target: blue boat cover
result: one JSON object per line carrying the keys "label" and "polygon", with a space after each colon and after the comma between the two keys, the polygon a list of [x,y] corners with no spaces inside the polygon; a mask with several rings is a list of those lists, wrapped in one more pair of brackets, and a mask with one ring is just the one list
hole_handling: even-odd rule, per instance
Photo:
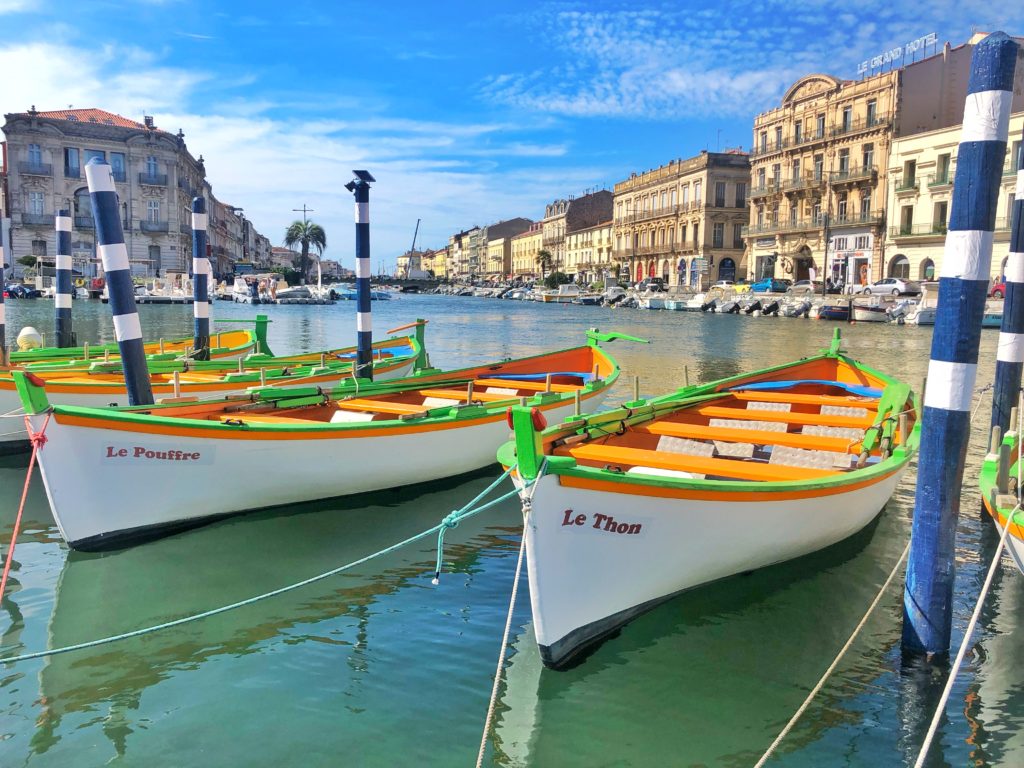
{"label": "blue boat cover", "polygon": [[[403,346],[388,346],[382,350],[393,356],[399,357],[411,355],[413,351],[412,347],[408,345]],[[334,355],[336,358],[341,360],[354,359],[357,357],[357,352],[348,352]]]}
{"label": "blue boat cover", "polygon": [[554,371],[547,373],[523,374],[489,374],[485,378],[502,379],[513,379],[530,381],[537,380],[545,380],[549,374],[553,377],[562,376],[571,376],[580,378],[585,383],[590,381],[592,377],[592,373],[588,373],[569,371]]}
{"label": "blue boat cover", "polygon": [[826,380],[804,379],[799,380],[761,382],[734,386],[729,390],[776,390],[787,389],[803,385],[822,385],[835,387],[862,397],[877,398],[881,397],[883,391],[877,388]]}

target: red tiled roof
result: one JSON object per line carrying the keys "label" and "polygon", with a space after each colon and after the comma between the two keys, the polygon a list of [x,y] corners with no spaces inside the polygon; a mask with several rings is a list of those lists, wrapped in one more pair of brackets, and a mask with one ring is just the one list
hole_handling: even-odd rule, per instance
{"label": "red tiled roof", "polygon": [[[35,113],[38,117],[59,120],[88,123],[96,123],[136,129],[145,130],[145,125],[116,114],[96,108],[75,109],[40,112]],[[30,113],[20,113],[25,116]]]}

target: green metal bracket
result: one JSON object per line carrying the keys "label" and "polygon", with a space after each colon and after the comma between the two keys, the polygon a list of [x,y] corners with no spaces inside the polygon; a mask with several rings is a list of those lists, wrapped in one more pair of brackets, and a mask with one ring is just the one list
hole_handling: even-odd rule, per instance
{"label": "green metal bracket", "polygon": [[21,371],[13,371],[13,376],[16,388],[26,413],[31,414],[42,413],[50,409],[50,405],[44,387],[34,383],[30,380],[29,375]]}
{"label": "green metal bracket", "polygon": [[518,471],[525,480],[531,480],[537,477],[542,459],[542,447],[540,433],[534,429],[531,408],[517,405],[511,407],[512,420],[516,450]]}

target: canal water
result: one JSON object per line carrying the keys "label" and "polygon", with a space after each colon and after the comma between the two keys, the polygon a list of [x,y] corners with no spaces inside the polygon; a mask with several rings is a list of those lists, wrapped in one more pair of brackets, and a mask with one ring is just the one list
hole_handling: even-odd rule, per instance
{"label": "canal water", "polygon": [[[198,623],[95,649],[0,668],[0,766],[394,766],[474,765],[514,574],[521,522],[518,504],[510,503],[461,524],[448,537],[445,574],[432,586],[434,547],[429,539],[309,587]],[[913,503],[913,471],[869,529],[821,553],[716,584],[670,601],[630,624],[573,670],[543,670],[531,631],[525,572],[514,616],[506,682],[502,685],[485,764],[505,766],[751,766],[774,738],[854,628],[908,540]],[[33,478],[12,577],[0,613],[0,655],[8,656],[90,640],[210,609],[285,585],[362,557],[427,528],[482,490],[499,471],[495,469],[425,487],[257,512],[123,551],[101,554],[71,553],[60,540],[39,477]],[[617,342],[609,346],[625,374],[612,400],[628,399],[635,374],[644,394],[659,394],[691,381],[717,378],[806,356],[828,344],[833,324],[818,321],[624,310],[434,296],[401,296],[374,304],[374,328],[382,330],[422,317],[428,319],[427,344],[435,366],[452,367],[579,344],[588,326],[646,337],[651,345]],[[849,655],[771,762],[779,766],[898,766],[914,761],[943,677],[900,662],[901,587],[893,586]],[[1006,561],[987,604],[973,651],[951,697],[930,766],[1024,765],[1024,671],[1020,622],[1024,581]],[[355,343],[355,307],[351,302],[326,307],[214,305],[215,321],[271,314],[270,342],[279,354]],[[958,538],[954,643],[959,642],[997,537],[981,518],[974,484],[985,443],[989,393],[975,423]],[[927,369],[930,329],[862,324],[842,327],[849,353],[918,387]],[[0,539],[6,552],[27,463],[25,456],[0,459]],[[190,307],[141,306],[147,337],[191,334]],[[109,309],[97,302],[75,301],[75,326],[81,340],[113,340]],[[52,334],[51,302],[8,302],[8,333],[28,324]],[[978,386],[991,382],[997,332],[984,332]],[[289,483],[288,455],[281,454],[280,483]],[[243,487],[246,477],[223,477],[222,485]]]}

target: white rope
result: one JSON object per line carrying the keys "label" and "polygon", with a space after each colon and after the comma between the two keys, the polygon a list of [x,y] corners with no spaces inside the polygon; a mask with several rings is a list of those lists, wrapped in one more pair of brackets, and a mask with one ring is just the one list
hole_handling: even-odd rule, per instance
{"label": "white rope", "polygon": [[898,560],[864,615],[843,647],[793,716],[756,764],[754,768],[762,768],[810,705],[840,662],[855,640],[884,595],[896,575],[910,548],[909,540]]}
{"label": "white rope", "polygon": [[964,637],[937,706],[914,768],[919,768],[923,765],[933,741],[950,695],[965,655],[995,572],[1001,562],[1003,549],[1015,514],[1021,510],[1020,493],[1020,485],[1022,444],[1019,438],[1022,416],[1020,407],[1018,407],[1018,449],[1017,453],[1018,477],[1018,503],[1007,516],[1006,525],[1002,528],[1001,536],[975,607],[965,631]]}
{"label": "white rope", "polygon": [[481,768],[486,750],[487,740],[490,729],[504,667],[505,657],[518,589],[525,550],[526,528],[534,494],[546,467],[546,458],[545,458],[531,486],[523,491],[522,497],[524,524],[508,611],[498,659],[497,666],[477,759],[475,768]]}

